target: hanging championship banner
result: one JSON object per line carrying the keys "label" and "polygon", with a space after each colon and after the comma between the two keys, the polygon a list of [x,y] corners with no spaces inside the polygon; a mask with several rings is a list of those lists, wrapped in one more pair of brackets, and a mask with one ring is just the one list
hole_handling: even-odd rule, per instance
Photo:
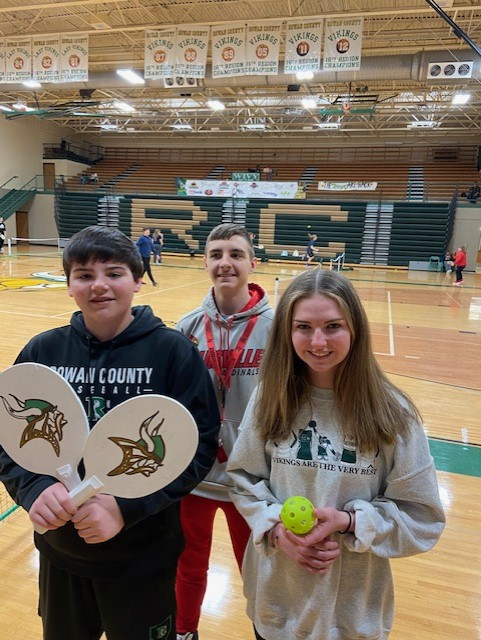
{"label": "hanging championship banner", "polygon": [[60,80],[64,82],[79,81],[88,81],[88,70],[89,38],[88,34],[72,35],[61,35],[60,46]]}
{"label": "hanging championship banner", "polygon": [[32,79],[38,82],[56,82],[60,80],[60,35],[55,36],[46,36],[42,37],[36,36],[32,36]]}
{"label": "hanging championship banner", "polygon": [[144,62],[144,79],[153,79],[165,77],[172,77],[174,74],[175,52],[176,28],[174,27],[167,30],[146,30],[145,35]]}
{"label": "hanging championship banner", "polygon": [[212,77],[224,77],[245,75],[245,43],[246,29],[244,23],[237,23],[228,27],[222,26],[212,27]]}
{"label": "hanging championship banner", "polygon": [[305,21],[293,20],[286,22],[285,56],[284,69],[285,74],[306,71],[316,72],[320,70],[320,62],[323,24],[321,20]]}
{"label": "hanging championship banner", "polygon": [[324,44],[324,51],[323,70],[345,70],[354,71],[360,69],[362,40],[363,17],[348,19],[326,19],[325,37]]}
{"label": "hanging championship banner", "polygon": [[175,53],[174,77],[205,78],[208,46],[209,41],[210,27],[189,25],[177,27]]}
{"label": "hanging championship banner", "polygon": [[0,82],[5,82],[5,41],[4,39],[0,39]]}
{"label": "hanging championship banner", "polygon": [[17,38],[7,37],[5,40],[5,61],[6,69],[5,78],[6,82],[23,82],[31,79],[31,37],[21,37]]}
{"label": "hanging championship banner", "polygon": [[279,63],[280,36],[282,23],[267,23],[263,24],[253,23],[247,25],[246,44],[246,62],[245,73],[248,75],[277,75]]}

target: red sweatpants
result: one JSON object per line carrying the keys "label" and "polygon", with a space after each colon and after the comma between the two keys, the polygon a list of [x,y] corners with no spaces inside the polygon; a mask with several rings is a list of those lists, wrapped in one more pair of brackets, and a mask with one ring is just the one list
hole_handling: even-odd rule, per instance
{"label": "red sweatpants", "polygon": [[207,576],[212,543],[214,519],[218,508],[224,511],[234,552],[240,570],[244,554],[250,534],[250,529],[245,520],[239,513],[232,502],[225,502],[208,499],[189,494],[181,502],[180,514],[185,540],[185,548],[180,557],[178,564],[176,584],[177,612],[177,620],[176,627],[178,633],[197,630],[201,612],[201,608],[207,586]]}

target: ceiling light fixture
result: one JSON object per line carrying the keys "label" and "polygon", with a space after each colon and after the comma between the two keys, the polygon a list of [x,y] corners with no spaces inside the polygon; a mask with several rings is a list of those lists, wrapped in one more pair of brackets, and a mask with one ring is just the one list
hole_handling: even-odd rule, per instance
{"label": "ceiling light fixture", "polygon": [[466,104],[469,100],[472,94],[468,93],[457,93],[453,95],[452,102],[453,105],[462,105]]}
{"label": "ceiling light fixture", "polygon": [[437,121],[429,120],[424,120],[422,121],[415,121],[407,125],[408,130],[409,129],[418,128],[424,128],[428,129],[429,128],[431,129],[439,127],[441,123]]}
{"label": "ceiling light fixture", "polygon": [[12,105],[13,109],[21,111],[30,112],[36,110],[32,108],[27,106],[24,102],[18,101],[18,102]]}
{"label": "ceiling light fixture", "polygon": [[171,125],[174,129],[181,130],[192,130],[192,126],[188,123],[176,123],[172,125]]}
{"label": "ceiling light fixture", "polygon": [[42,85],[38,82],[33,80],[28,80],[21,83],[26,87],[31,88],[41,88]]}
{"label": "ceiling light fixture", "polygon": [[301,104],[304,109],[315,109],[317,106],[317,101],[313,98],[304,98],[301,100]]}
{"label": "ceiling light fixture", "polygon": [[12,112],[13,110],[13,109],[5,105],[0,105],[0,110],[7,112]]}
{"label": "ceiling light fixture", "polygon": [[225,105],[221,101],[213,99],[208,99],[206,105],[210,108],[215,111],[218,111],[225,110]]}
{"label": "ceiling light fixture", "polygon": [[310,71],[300,71],[295,74],[296,79],[299,80],[312,80],[314,77],[314,72]]}
{"label": "ceiling light fixture", "polygon": [[266,130],[266,125],[262,123],[248,123],[240,126],[241,129],[246,130]]}
{"label": "ceiling light fixture", "polygon": [[145,84],[145,80],[135,71],[131,69],[116,69],[116,73],[124,79],[128,81],[129,83],[138,85]]}
{"label": "ceiling light fixture", "polygon": [[121,101],[114,101],[112,106],[117,109],[125,113],[131,113],[135,111],[135,107],[125,102]]}
{"label": "ceiling light fixture", "polygon": [[319,122],[317,126],[321,129],[339,129],[341,125],[340,124],[339,122]]}

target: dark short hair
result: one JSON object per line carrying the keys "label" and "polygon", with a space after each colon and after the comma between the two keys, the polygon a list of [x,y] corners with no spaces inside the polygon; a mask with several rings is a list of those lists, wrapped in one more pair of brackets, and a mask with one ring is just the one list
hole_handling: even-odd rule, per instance
{"label": "dark short hair", "polygon": [[223,223],[213,228],[207,238],[205,248],[205,253],[207,253],[209,242],[217,240],[228,240],[237,235],[245,239],[248,244],[250,257],[254,259],[255,253],[254,248],[250,234],[246,228],[234,223]]}
{"label": "dark short hair", "polygon": [[74,234],[64,249],[63,254],[63,267],[68,283],[73,262],[84,265],[91,260],[102,262],[112,261],[127,265],[136,281],[141,278],[143,267],[140,255],[133,241],[120,231],[118,229],[100,226],[89,226]]}

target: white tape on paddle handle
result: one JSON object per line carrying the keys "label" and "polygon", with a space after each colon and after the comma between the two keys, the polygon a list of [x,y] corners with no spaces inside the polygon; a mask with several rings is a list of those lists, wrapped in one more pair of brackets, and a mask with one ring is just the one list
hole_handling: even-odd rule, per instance
{"label": "white tape on paddle handle", "polygon": [[[91,476],[83,481],[72,490],[69,492],[69,496],[73,501],[76,507],[80,506],[90,498],[99,493],[105,485],[95,476]],[[39,525],[34,525],[34,529],[38,534],[42,535],[49,530]]]}

